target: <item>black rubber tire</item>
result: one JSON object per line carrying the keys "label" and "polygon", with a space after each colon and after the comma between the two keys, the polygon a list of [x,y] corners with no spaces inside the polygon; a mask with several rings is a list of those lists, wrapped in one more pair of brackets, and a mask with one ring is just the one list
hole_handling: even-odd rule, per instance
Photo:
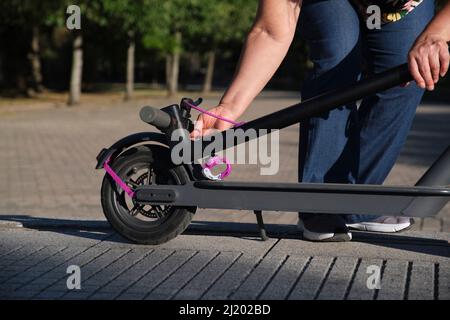
{"label": "black rubber tire", "polygon": [[[101,192],[101,201],[104,214],[114,230],[127,239],[138,244],[157,245],[167,242],[173,239],[183,232],[187,228],[191,221],[196,210],[196,207],[172,207],[167,217],[160,223],[151,223],[137,219],[128,213],[128,216],[117,207],[117,198],[116,184],[108,174],[105,174],[102,185]],[[137,164],[145,162],[152,166],[157,176],[163,177],[170,176],[174,185],[173,180],[175,180],[175,184],[185,184],[190,180],[186,169],[182,166],[175,166],[171,164],[170,158],[169,149],[158,145],[147,145],[129,149],[113,161],[111,166],[120,177]]]}

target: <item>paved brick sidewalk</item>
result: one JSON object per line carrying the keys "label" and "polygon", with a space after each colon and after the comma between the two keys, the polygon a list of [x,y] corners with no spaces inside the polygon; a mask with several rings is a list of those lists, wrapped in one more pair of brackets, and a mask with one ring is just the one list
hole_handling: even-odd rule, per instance
{"label": "paved brick sidewalk", "polygon": [[[103,215],[99,203],[99,190],[103,173],[94,170],[96,155],[100,149],[131,133],[148,130],[151,128],[139,120],[138,113],[141,106],[147,104],[158,106],[170,105],[175,100],[155,99],[125,103],[116,103],[110,106],[104,103],[73,108],[42,109],[23,112],[0,112],[0,211],[0,215],[55,217],[78,217],[102,219]],[[420,108],[410,136],[397,165],[388,179],[387,184],[414,184],[420,176],[446,146],[450,140],[450,105],[423,105]],[[229,180],[242,180],[296,182],[298,131],[297,126],[281,131],[281,144],[280,148],[281,160],[279,173],[274,177],[260,176],[257,166],[236,166]],[[271,93],[257,100],[244,119],[251,119],[297,102],[299,97],[283,93]],[[197,212],[196,219],[200,221],[220,221],[253,222],[255,217],[247,212],[237,212],[210,210]],[[447,206],[437,217],[420,221],[414,226],[416,230],[450,232],[450,206]],[[266,221],[270,223],[296,224],[296,214],[280,214],[266,213]],[[209,107],[215,104],[217,99],[208,99],[204,105]]]}
{"label": "paved brick sidewalk", "polygon": [[[450,300],[450,237],[442,233],[409,232],[399,235],[373,235],[365,233],[355,233],[355,242],[319,244],[302,241],[292,227],[282,228],[270,224],[269,230],[273,238],[264,243],[254,236],[254,225],[232,224],[207,225],[194,223],[185,234],[166,244],[156,247],[129,244],[101,223],[84,222],[82,227],[43,229],[45,224],[30,223],[27,228],[0,228],[0,299],[223,299],[439,299]],[[81,290],[67,290],[67,268],[72,265],[80,266],[81,272]],[[381,273],[381,290],[368,289],[368,266],[378,266]],[[211,234],[210,229],[222,231]]]}

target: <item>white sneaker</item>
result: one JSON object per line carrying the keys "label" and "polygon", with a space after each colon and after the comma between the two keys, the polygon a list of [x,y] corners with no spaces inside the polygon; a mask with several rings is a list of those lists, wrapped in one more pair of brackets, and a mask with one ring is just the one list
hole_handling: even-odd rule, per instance
{"label": "white sneaker", "polygon": [[338,242],[349,241],[352,239],[352,235],[348,229],[343,218],[339,215],[311,214],[312,215],[305,216],[301,219],[299,219],[298,225],[298,229],[303,232],[304,239],[312,241],[325,242]]}
{"label": "white sneaker", "polygon": [[350,229],[354,229],[362,231],[378,232],[387,233],[393,233],[407,230],[414,224],[414,220],[408,217],[398,217],[382,216],[370,222],[363,222],[348,224],[347,225]]}

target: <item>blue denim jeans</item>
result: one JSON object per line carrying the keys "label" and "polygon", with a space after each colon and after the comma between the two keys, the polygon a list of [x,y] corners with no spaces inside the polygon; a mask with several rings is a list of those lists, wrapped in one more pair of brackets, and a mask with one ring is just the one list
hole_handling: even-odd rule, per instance
{"label": "blue denim jeans", "polygon": [[[356,103],[344,105],[320,117],[313,118],[300,124],[299,177],[300,182],[319,183],[337,183],[382,184],[395,163],[408,134],[418,105],[424,92],[412,82],[407,88],[397,87],[365,97],[358,108]],[[304,0],[299,21],[299,34],[309,46],[310,58],[314,66],[302,89],[302,99],[308,99],[329,90],[347,86],[364,76],[380,72],[406,62],[408,53],[415,40],[432,18],[434,13],[434,0],[425,0],[405,17],[396,22],[382,25],[380,29],[368,30],[349,0]],[[367,212],[361,212],[361,215],[345,215],[347,222],[369,221],[376,217]],[[309,213],[300,213],[300,218],[305,217]]]}

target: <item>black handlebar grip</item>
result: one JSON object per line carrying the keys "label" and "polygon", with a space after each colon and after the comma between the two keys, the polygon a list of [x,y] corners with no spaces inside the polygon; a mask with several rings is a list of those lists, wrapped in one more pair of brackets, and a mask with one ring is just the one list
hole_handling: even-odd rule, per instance
{"label": "black handlebar grip", "polygon": [[167,113],[159,109],[153,107],[147,106],[146,106],[142,108],[140,112],[140,116],[141,120],[156,127],[161,129],[165,129],[169,127],[171,123],[171,116]]}

